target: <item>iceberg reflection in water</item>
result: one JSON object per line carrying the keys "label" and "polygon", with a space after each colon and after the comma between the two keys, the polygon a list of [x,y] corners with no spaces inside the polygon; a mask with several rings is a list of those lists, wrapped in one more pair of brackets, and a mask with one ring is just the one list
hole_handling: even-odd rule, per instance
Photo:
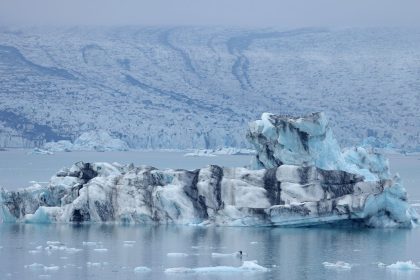
{"label": "iceberg reflection in water", "polygon": [[[400,279],[419,279],[420,270],[398,271],[378,266],[379,262],[389,265],[402,261],[412,260],[417,266],[420,259],[420,253],[414,245],[420,242],[419,230],[394,229],[390,230],[362,229],[305,228],[301,229],[285,228],[193,227],[185,226],[138,226],[94,225],[62,225],[4,224],[0,226],[1,245],[0,254],[0,275],[11,274],[10,279],[36,279],[41,275],[50,275],[52,279],[135,279],[140,276],[149,279],[228,279],[241,275],[249,279],[344,279],[394,279],[397,272]],[[242,259],[236,257],[214,258],[211,253],[221,253],[230,254],[241,249],[247,253]],[[342,263],[351,264],[351,269],[334,269],[326,268],[323,263]],[[192,268],[192,273],[164,273],[168,268]],[[248,264],[243,262],[257,260],[258,267],[256,271],[246,269]],[[168,257],[170,252],[184,252],[186,257]],[[131,248],[124,245],[126,240],[136,241]],[[48,250],[48,246],[62,247],[67,249]],[[107,248],[107,252],[95,253],[95,249]],[[30,254],[30,250],[39,250],[38,254]],[[79,250],[67,250],[72,247]]]}

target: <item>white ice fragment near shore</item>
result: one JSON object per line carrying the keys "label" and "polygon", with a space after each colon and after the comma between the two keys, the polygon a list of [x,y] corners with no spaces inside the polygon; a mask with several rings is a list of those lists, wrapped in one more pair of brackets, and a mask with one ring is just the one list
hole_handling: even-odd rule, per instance
{"label": "white ice fragment near shore", "polygon": [[87,262],[87,267],[101,267],[101,263],[99,262]]}
{"label": "white ice fragment near shore", "polygon": [[63,243],[59,241],[47,241],[46,244],[49,245],[63,245]]}
{"label": "white ice fragment near shore", "polygon": [[410,261],[397,261],[397,262],[387,266],[386,268],[392,270],[408,271],[412,270],[416,270],[420,269],[420,267],[416,265],[413,261],[409,260]]}
{"label": "white ice fragment near shore", "polygon": [[108,252],[108,249],[106,248],[94,248],[96,249],[92,249],[97,252],[102,252],[103,253]]}
{"label": "white ice fragment near shore", "polygon": [[153,271],[149,268],[144,266],[137,266],[139,267],[135,267],[133,271],[136,273],[145,273]]}
{"label": "white ice fragment near shore", "polygon": [[337,261],[336,263],[326,262],[321,263],[323,264],[325,268],[330,269],[345,270],[349,270],[351,269],[353,265],[342,261]]}
{"label": "white ice fragment near shore", "polygon": [[[57,251],[61,251],[72,254],[75,253],[82,251],[83,249],[76,248],[64,246],[65,245],[56,246],[58,245],[49,245],[45,247],[45,250],[49,252]],[[57,244],[56,242],[55,244]]]}
{"label": "white ice fragment near shore", "polygon": [[85,246],[95,246],[99,243],[91,241],[90,241],[86,241],[82,242],[82,245]]}
{"label": "white ice fragment near shore", "polygon": [[44,271],[57,271],[61,268],[58,266],[53,265],[51,266],[45,266],[43,267]]}
{"label": "white ice fragment near shore", "polygon": [[165,271],[165,273],[172,274],[195,273],[204,273],[202,274],[209,273],[243,273],[250,272],[248,273],[257,272],[266,272],[270,269],[257,264],[257,261],[253,260],[254,261],[244,261],[240,267],[226,266],[199,267],[195,268],[180,267],[168,268]]}
{"label": "white ice fragment near shore", "polygon": [[238,253],[213,253],[210,255],[214,258],[230,257],[234,257],[238,255]]}
{"label": "white ice fragment near shore", "polygon": [[170,257],[186,257],[189,255],[186,253],[167,253],[167,256]]}

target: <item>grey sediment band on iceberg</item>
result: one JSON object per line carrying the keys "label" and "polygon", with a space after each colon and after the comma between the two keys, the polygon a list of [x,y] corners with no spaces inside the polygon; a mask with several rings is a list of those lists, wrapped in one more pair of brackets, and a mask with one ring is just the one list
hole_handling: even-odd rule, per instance
{"label": "grey sediment band on iceberg", "polygon": [[338,225],[353,225],[371,227],[410,227],[417,223],[418,215],[407,202],[407,195],[398,177],[391,178],[387,161],[382,155],[362,148],[353,148],[342,151],[334,137],[324,113],[316,113],[303,117],[281,116],[264,113],[261,119],[251,123],[247,136],[257,152],[251,168],[227,168],[214,165],[192,171],[167,169],[161,170],[148,166],[123,165],[106,163],[76,163],[72,167],[61,170],[52,177],[48,186],[37,185],[18,191],[0,190],[0,219],[5,222],[52,223],[84,222],[88,223],[161,224],[188,224],[242,226],[314,226],[327,224]]}

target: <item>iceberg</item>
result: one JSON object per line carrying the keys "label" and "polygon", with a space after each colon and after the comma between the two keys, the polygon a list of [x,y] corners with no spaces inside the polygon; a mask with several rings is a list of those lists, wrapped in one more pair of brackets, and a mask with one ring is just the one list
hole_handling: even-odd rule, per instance
{"label": "iceberg", "polygon": [[279,116],[265,113],[260,120],[251,123],[247,137],[257,151],[251,168],[230,168],[212,165],[196,170],[168,169],[160,170],[150,166],[139,166],[100,162],[92,163],[79,162],[56,173],[45,186],[36,185],[17,191],[0,190],[0,219],[4,222],[49,223],[106,223],[135,224],[166,224],[238,226],[272,226],[295,227],[324,225],[374,227],[411,227],[417,224],[418,214],[407,202],[407,194],[398,176],[391,176],[386,157],[367,149],[358,147],[341,150],[323,113],[317,113],[301,117]]}
{"label": "iceberg", "polygon": [[48,142],[44,144],[43,149],[37,149],[40,150],[50,152],[60,152],[83,151],[126,151],[129,149],[128,145],[120,139],[114,138],[107,132],[103,130],[96,131],[91,131],[82,133],[73,143],[67,140],[62,140],[55,142]]}
{"label": "iceberg", "polygon": [[267,272],[270,270],[267,268],[257,264],[257,261],[253,260],[251,261],[244,261],[240,267],[226,266],[221,266],[201,267],[193,268],[181,267],[167,268],[164,273],[173,274],[197,273],[209,274],[218,273],[250,273],[263,272]]}
{"label": "iceberg", "polygon": [[416,270],[420,269],[413,261],[409,260],[410,261],[397,261],[397,262],[390,265],[386,266],[387,269],[395,270],[408,271],[412,270]]}

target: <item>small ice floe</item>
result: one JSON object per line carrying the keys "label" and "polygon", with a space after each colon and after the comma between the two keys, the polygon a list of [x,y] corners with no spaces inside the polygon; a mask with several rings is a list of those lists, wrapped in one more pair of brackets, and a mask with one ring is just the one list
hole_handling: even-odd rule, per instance
{"label": "small ice floe", "polygon": [[386,264],[381,262],[375,262],[377,263],[373,263],[376,264],[379,268],[383,268],[386,267]]}
{"label": "small ice floe", "polygon": [[217,155],[213,154],[213,151],[211,150],[195,150],[195,151],[188,153],[184,154],[184,157],[214,157]]}
{"label": "small ice floe", "polygon": [[42,252],[39,250],[29,250],[28,253],[31,254],[37,254]]}
{"label": "small ice floe", "polygon": [[410,261],[397,261],[397,262],[390,265],[386,266],[387,269],[394,270],[405,271],[416,270],[420,269],[413,261],[409,260]]}
{"label": "small ice floe", "polygon": [[87,262],[87,267],[101,267],[101,263],[99,262]]}
{"label": "small ice floe", "polygon": [[229,253],[213,253],[211,254],[213,258],[217,258],[232,257],[236,257],[247,256],[247,254],[241,251],[237,251],[239,252]]}
{"label": "small ice floe", "polygon": [[51,275],[39,275],[38,278],[41,279],[47,279],[51,278]]}
{"label": "small ice floe", "polygon": [[166,268],[165,273],[173,274],[196,273],[235,273],[258,272],[266,272],[270,270],[265,267],[258,265],[256,261],[244,261],[242,266],[238,267],[228,266],[222,266],[202,267],[192,268],[182,267]]}
{"label": "small ice floe", "polygon": [[61,259],[65,260],[69,258],[65,256],[61,256],[60,259]]}
{"label": "small ice floe", "polygon": [[93,251],[100,252],[104,252],[102,253],[108,252],[108,249],[106,248],[96,248],[92,250],[95,250]]}
{"label": "small ice floe", "polygon": [[64,251],[64,252],[72,254],[75,253],[82,251],[82,249],[76,248],[67,247],[63,245],[58,246],[56,245],[47,245],[49,246],[45,247],[45,250],[50,252],[55,251]]}
{"label": "small ice floe", "polygon": [[90,241],[86,241],[82,242],[82,245],[85,246],[95,246],[99,243],[91,241]]}
{"label": "small ice floe", "polygon": [[189,255],[185,253],[167,253],[167,256],[170,257],[186,257]]}
{"label": "small ice floe", "polygon": [[133,247],[135,245],[136,241],[123,241],[123,246],[126,247]]}
{"label": "small ice floe", "polygon": [[134,270],[135,273],[144,273],[151,272],[151,269],[147,267],[143,266],[137,266],[139,267],[135,267]]}
{"label": "small ice floe", "polygon": [[46,244],[49,245],[54,245],[58,246],[59,245],[63,245],[65,244],[59,241],[47,241]]}
{"label": "small ice floe", "polygon": [[409,205],[413,206],[411,207],[420,207],[420,203],[413,203]]}
{"label": "small ice floe", "polygon": [[42,264],[36,263],[32,263],[34,264],[26,265],[23,267],[26,269],[33,269],[31,270],[43,269],[44,267],[44,265]]}
{"label": "small ice floe", "polygon": [[257,241],[253,241],[249,243],[253,245],[255,245],[259,243]]}
{"label": "small ice floe", "polygon": [[349,270],[351,269],[353,265],[342,261],[338,261],[335,263],[325,262],[321,263],[323,264],[325,268],[329,269],[344,270]]}
{"label": "small ice floe", "polygon": [[43,267],[44,271],[57,271],[61,268],[58,266],[53,265],[51,266],[45,266]]}

